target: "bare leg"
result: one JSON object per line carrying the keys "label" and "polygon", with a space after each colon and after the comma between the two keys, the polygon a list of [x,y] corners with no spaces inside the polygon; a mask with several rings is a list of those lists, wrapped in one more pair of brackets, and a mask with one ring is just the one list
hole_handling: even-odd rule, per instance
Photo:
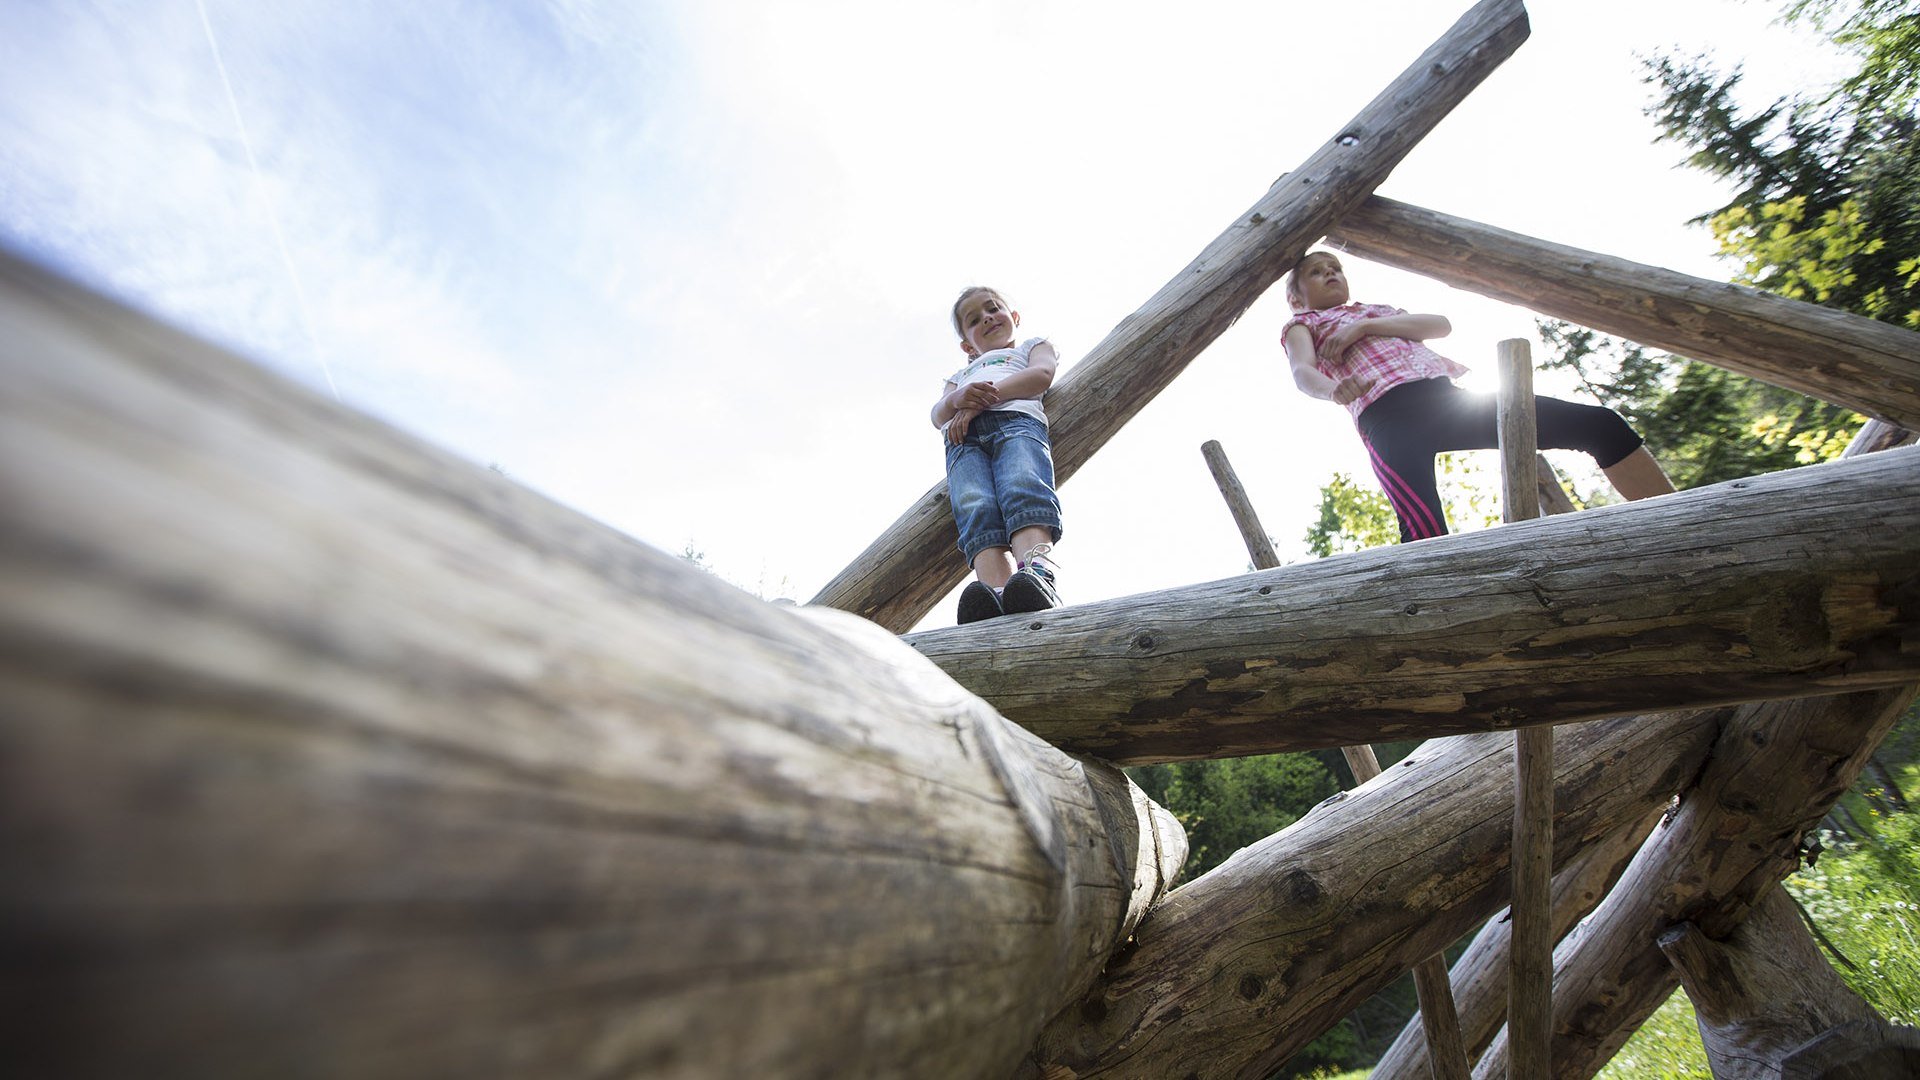
{"label": "bare leg", "polygon": [[1675,488],[1658,463],[1643,445],[1616,464],[1603,470],[1610,483],[1623,498],[1631,501],[1674,492]]}
{"label": "bare leg", "polygon": [[1012,537],[1012,550],[1020,553],[1019,560],[1024,563],[1034,548],[1043,544],[1051,544],[1053,536],[1052,530],[1047,526],[1029,526],[1016,531]]}
{"label": "bare leg", "polygon": [[[976,575],[981,582],[997,590],[1003,588],[1016,569],[1010,548],[1003,546],[992,546],[981,550],[975,557],[973,564]],[[1023,534],[1029,530],[1021,530]]]}

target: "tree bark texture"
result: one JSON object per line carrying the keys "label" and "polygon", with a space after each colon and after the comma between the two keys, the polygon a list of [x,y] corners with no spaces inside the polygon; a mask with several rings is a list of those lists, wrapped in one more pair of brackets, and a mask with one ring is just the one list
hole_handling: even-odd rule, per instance
{"label": "tree bark texture", "polygon": [[[913,645],[1007,716],[1064,749],[1131,764],[1309,749],[1563,722],[1632,712],[1861,689],[1913,681],[1920,662],[1920,448],[1905,448],[1630,503],[1314,561],[1213,582],[909,636]],[[1860,528],[1862,506],[1873,507],[1874,528]]]}
{"label": "tree bark texture", "polygon": [[1329,234],[1352,254],[1434,278],[1450,285],[1712,364],[1910,428],[1920,428],[1920,334],[1884,322],[1739,286],[1699,279],[1660,268],[1526,237],[1476,222],[1375,197],[1342,218]]}
{"label": "tree bark texture", "polygon": [[1723,941],[1712,940],[1691,923],[1682,922],[1660,934],[1657,944],[1671,962],[1695,1010],[1698,1027],[1715,1080],[1779,1080],[1785,1057],[1832,1029],[1862,1021],[1884,1024],[1884,1019],[1831,969],[1782,886],[1766,889],[1744,921]]}
{"label": "tree bark texture", "polygon": [[[1306,162],[1280,180],[1191,262],[1066,373],[1047,397],[1057,483],[1065,482],[1297,260],[1306,247],[1371,192],[1443,117],[1524,41],[1530,30],[1521,0],[1482,0]],[[897,632],[907,631],[966,575],[943,480],[926,493],[813,599],[814,604],[853,611]]]}
{"label": "tree bark texture", "polygon": [[[1512,927],[1509,909],[1491,918],[1451,968],[1450,981],[1465,1051],[1470,1061],[1480,1056],[1505,1024],[1508,997],[1509,949]],[[1638,821],[1627,824],[1581,850],[1553,879],[1552,934],[1556,941],[1598,905],[1663,814],[1665,807]],[[1372,1069],[1368,1080],[1428,1080],[1430,1074],[1425,1027],[1420,1017],[1414,1016]]]}
{"label": "tree bark texture", "polygon": [[887,632],[847,615],[770,606],[554,503],[8,257],[0,257],[0,933],[0,1035],[14,1076],[589,1076],[594,1075],[817,1077],[918,1074],[932,1061],[956,1075],[1006,1075],[1029,1050],[1045,1019],[1081,993],[1185,859],[1180,829],[1111,766],[1074,760],[998,717]]}
{"label": "tree bark texture", "polygon": [[[1684,795],[1671,821],[1645,844],[1599,908],[1560,943],[1555,959],[1553,1076],[1561,1080],[1584,1080],[1596,1073],[1672,991],[1678,980],[1656,943],[1659,933],[1680,922],[1690,922],[1714,940],[1728,937],[1762,895],[1798,865],[1800,840],[1850,786],[1865,761],[1915,696],[1911,686],[1861,693],[1741,706],[1719,736],[1706,767]],[[1507,1076],[1504,1033],[1478,1062],[1475,1077],[1494,1078]]]}
{"label": "tree bark texture", "polygon": [[[1237,853],[1222,865],[1164,899],[1084,1000],[1051,1022],[1036,1050],[1038,1064],[1066,1066],[1078,1077],[1262,1077],[1372,994],[1506,904],[1513,786],[1510,735],[1490,734],[1430,742],[1371,782],[1324,803],[1293,826]],[[1565,729],[1558,745],[1555,832],[1557,861],[1665,804],[1699,768],[1702,752],[1729,709],[1653,718],[1616,718]]]}

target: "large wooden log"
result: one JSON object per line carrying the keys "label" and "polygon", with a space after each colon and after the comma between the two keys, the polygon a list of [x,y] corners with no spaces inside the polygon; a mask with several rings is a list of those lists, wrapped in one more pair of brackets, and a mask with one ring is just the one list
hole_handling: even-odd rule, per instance
{"label": "large wooden log", "polygon": [[1082,991],[1185,857],[1178,827],[1111,766],[1076,761],[1001,720],[886,631],[840,612],[805,615],[764,603],[533,493],[0,255],[0,1003],[9,1076],[791,1076],[1006,1075],[1051,1014]]}
{"label": "large wooden log", "polygon": [[[1076,1077],[1262,1077],[1392,979],[1454,940],[1506,903],[1512,801],[1511,736],[1488,734],[1430,742],[1371,782],[1322,804],[1293,826],[1239,852],[1222,865],[1164,899],[1085,999],[1050,1023],[1035,1052],[1039,1066],[1065,1066]],[[1558,745],[1554,831],[1557,861],[1664,804],[1696,771],[1728,709],[1684,715],[1606,720],[1565,729]]]}
{"label": "large wooden log", "polygon": [[1522,236],[1483,224],[1375,197],[1341,219],[1328,236],[1353,254],[1434,278],[1454,286],[1709,363],[1911,428],[1920,427],[1920,334],[1886,323],[1744,287],[1695,278],[1661,268]]}
{"label": "large wooden log", "polygon": [[[1521,0],[1482,0],[1352,120],[1298,168],[1285,176],[1152,297],[1069,370],[1047,397],[1057,481],[1065,482],[1297,260],[1303,249],[1375,188],[1419,141],[1524,40],[1530,30]],[[928,491],[813,599],[813,603],[856,612],[900,633],[909,629],[968,572],[957,551],[955,530],[943,480]]]}
{"label": "large wooden log", "polygon": [[[1850,785],[1867,758],[1915,696],[1911,686],[1873,692],[1741,706],[1719,736],[1707,765],[1668,823],[1642,848],[1603,903],[1559,944],[1555,959],[1553,1076],[1562,1080],[1584,1080],[1604,1065],[1675,987],[1678,978],[1657,945],[1658,935],[1678,922],[1690,922],[1715,939],[1727,938],[1760,898],[1799,863],[1801,839]],[[1498,1037],[1478,1063],[1475,1077],[1506,1077],[1505,1037]]]}
{"label": "large wooden log", "polygon": [[[1746,919],[1722,942],[1710,938],[1691,923],[1681,923],[1659,936],[1658,945],[1674,965],[1691,1002],[1715,1080],[1785,1080],[1797,1073],[1808,1080],[1907,1080],[1920,1073],[1920,1033],[1910,1028],[1891,1031],[1887,1021],[1837,975],[1822,954],[1785,890],[1777,886],[1766,891]],[[1818,1042],[1826,1068],[1790,1071],[1787,1063]],[[1837,1052],[1844,1043],[1853,1053]]]}
{"label": "large wooden log", "polygon": [[[1648,710],[1862,689],[1913,681],[1920,668],[1920,448],[1905,448],[1636,502],[1253,573],[1230,579],[910,636],[909,640],[961,683],[1055,745],[1126,764],[1276,752],[1507,728]],[[1859,528],[1860,506],[1874,507],[1874,528]]]}

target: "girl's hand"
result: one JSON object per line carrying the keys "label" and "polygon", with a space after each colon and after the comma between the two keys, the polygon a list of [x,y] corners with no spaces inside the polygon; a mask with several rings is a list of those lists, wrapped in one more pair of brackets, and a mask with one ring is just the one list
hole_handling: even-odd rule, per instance
{"label": "girl's hand", "polygon": [[952,445],[960,445],[964,440],[972,419],[979,415],[980,409],[961,409],[955,413],[954,417],[949,421],[945,428],[947,440]]}
{"label": "girl's hand", "polygon": [[996,389],[990,383],[971,383],[959,391],[952,399],[956,412],[971,410],[977,412],[999,404],[1001,399]]}
{"label": "girl's hand", "polygon": [[1332,360],[1338,360],[1363,337],[1371,336],[1370,319],[1360,318],[1344,323],[1329,335],[1325,342],[1324,350]]}
{"label": "girl's hand", "polygon": [[1356,376],[1347,376],[1334,385],[1332,399],[1336,404],[1347,405],[1364,395],[1375,384],[1373,379]]}

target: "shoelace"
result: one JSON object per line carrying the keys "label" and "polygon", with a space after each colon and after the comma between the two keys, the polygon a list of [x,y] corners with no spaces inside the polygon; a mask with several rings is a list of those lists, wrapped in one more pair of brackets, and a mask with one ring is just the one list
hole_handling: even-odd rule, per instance
{"label": "shoelace", "polygon": [[1052,570],[1060,565],[1052,555],[1053,544],[1049,542],[1043,542],[1028,550],[1026,559],[1018,563],[1018,568],[1022,569],[1044,562],[1044,566],[1035,567],[1047,572],[1051,578]]}

